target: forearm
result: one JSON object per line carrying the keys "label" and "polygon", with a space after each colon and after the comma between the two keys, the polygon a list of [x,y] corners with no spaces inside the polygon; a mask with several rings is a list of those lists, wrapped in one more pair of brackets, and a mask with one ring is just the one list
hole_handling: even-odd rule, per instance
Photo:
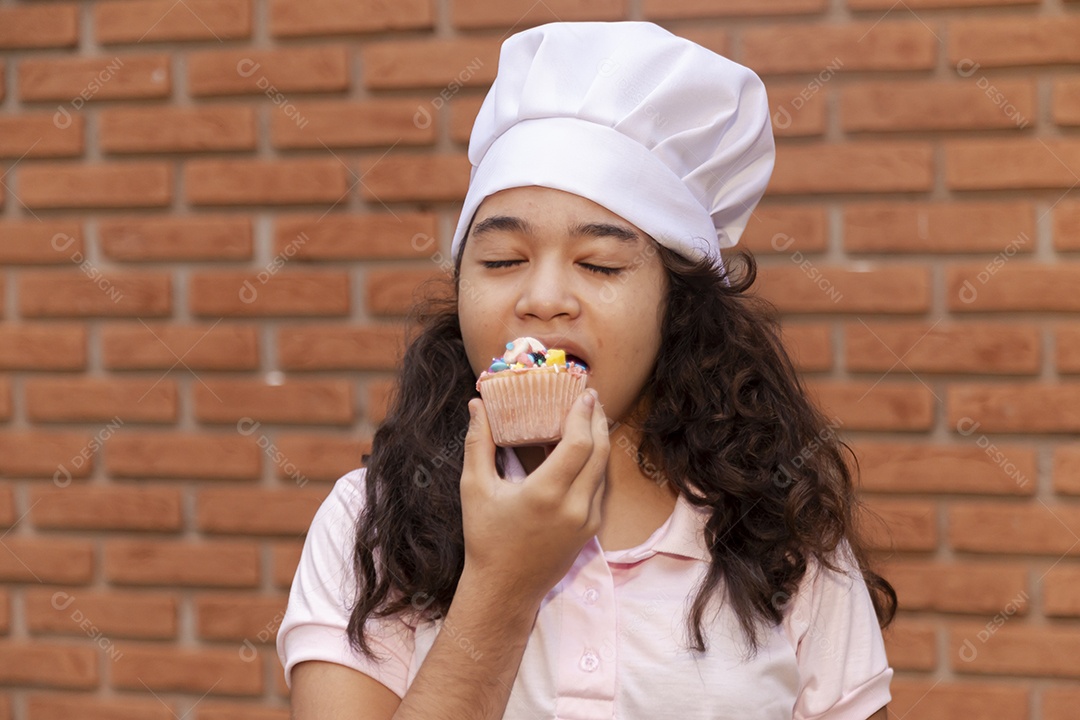
{"label": "forearm", "polygon": [[462,579],[441,630],[392,720],[501,720],[539,607],[539,602],[532,604],[511,603],[466,573]]}

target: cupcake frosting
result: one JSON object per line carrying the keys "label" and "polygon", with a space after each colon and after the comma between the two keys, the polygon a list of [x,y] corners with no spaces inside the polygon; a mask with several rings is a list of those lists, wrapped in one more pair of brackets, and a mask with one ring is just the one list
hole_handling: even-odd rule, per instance
{"label": "cupcake frosting", "polygon": [[564,350],[556,348],[547,349],[539,340],[531,337],[520,337],[506,344],[503,356],[493,358],[489,368],[480,374],[476,386],[479,391],[481,382],[492,376],[504,373],[545,372],[566,372],[576,375],[587,375],[588,369],[584,364],[576,360],[568,360]]}

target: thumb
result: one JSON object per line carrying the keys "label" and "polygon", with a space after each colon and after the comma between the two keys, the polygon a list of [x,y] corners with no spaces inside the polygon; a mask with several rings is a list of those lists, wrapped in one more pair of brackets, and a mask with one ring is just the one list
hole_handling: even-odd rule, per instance
{"label": "thumb", "polygon": [[466,475],[489,478],[497,474],[495,459],[496,446],[493,439],[483,401],[477,397],[468,402],[470,413],[470,420],[464,444],[464,470]]}

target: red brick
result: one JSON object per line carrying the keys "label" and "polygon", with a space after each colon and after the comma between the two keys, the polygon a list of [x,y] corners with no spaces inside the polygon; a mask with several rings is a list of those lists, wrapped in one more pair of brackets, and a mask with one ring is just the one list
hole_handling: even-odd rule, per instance
{"label": "red brick", "polygon": [[94,22],[96,39],[103,44],[201,40],[224,40],[250,37],[252,29],[251,0],[186,0],[177,4],[169,0],[123,0],[95,3],[94,8]]}
{"label": "red brick", "polygon": [[1073,126],[1080,125],[1080,78],[1063,77],[1053,79],[1053,103],[1052,114],[1055,124],[1066,126]]}
{"label": "red brick", "polygon": [[[347,472],[362,465],[361,456],[372,451],[370,438],[345,437],[327,434],[282,434],[277,437],[277,445],[284,456],[296,468],[296,472],[304,478],[316,481],[335,481]],[[289,468],[285,465],[277,465],[276,470],[278,477],[289,477]]]}
{"label": "red brick", "polygon": [[19,314],[25,317],[84,317],[134,315],[141,316],[170,314],[172,310],[172,290],[169,275],[159,273],[104,273],[92,265],[88,274],[76,270],[24,272],[19,276],[18,301]]}
{"label": "red brick", "polygon": [[60,101],[67,112],[76,110],[88,101],[134,98],[166,98],[171,94],[170,57],[166,54],[144,55],[126,55],[120,56],[105,56],[90,58],[30,58],[22,60],[18,67],[19,98],[23,101]]}
{"label": "red brick", "polygon": [[0,7],[0,49],[64,47],[73,47],[78,44],[79,32],[78,4],[74,3],[52,3],[46,6]]}
{"label": "red brick", "polygon": [[841,24],[789,23],[767,27],[751,27],[742,32],[742,51],[739,61],[760,73],[781,73],[804,72],[818,74],[826,80],[836,71],[873,70],[928,70],[935,66],[938,42],[931,28],[919,20],[879,21],[873,22],[853,22]]}
{"label": "red brick", "polygon": [[770,195],[824,193],[854,193],[928,191],[933,188],[933,150],[926,142],[904,140],[885,143],[877,141],[783,146],[778,149],[776,165],[768,189]]}
{"label": "red brick", "polygon": [[1067,15],[1051,17],[1035,17],[1013,14],[991,18],[966,18],[949,22],[946,30],[949,40],[949,60],[952,67],[965,60],[977,62],[985,67],[1035,65],[1080,62],[1080,46],[1073,41],[1080,33],[1080,18]]}
{"label": "red brick", "polygon": [[254,645],[273,643],[285,611],[288,599],[285,595],[269,596],[255,596],[243,593],[214,593],[195,596],[195,610],[197,621],[196,631],[199,638],[206,640],[226,640],[247,641]]}
{"label": "red brick", "polygon": [[748,15],[752,16],[777,14],[779,15],[819,13],[825,10],[827,6],[826,0],[778,0],[767,3],[759,3],[752,0],[644,0],[642,12],[644,18],[650,20],[693,18],[706,18]]}
{"label": "red brick", "polygon": [[230,324],[200,325],[139,324],[111,325],[103,326],[101,337],[105,367],[112,369],[156,369],[225,370],[256,369],[259,365],[257,328]]}
{"label": "red brick", "polygon": [[1048,570],[1043,578],[1043,601],[1045,614],[1052,617],[1080,617],[1080,566],[1060,564],[1056,564]]}
{"label": "red brick", "polygon": [[250,218],[243,216],[217,215],[201,215],[190,217],[172,217],[150,218],[133,217],[104,219],[99,222],[98,230],[103,253],[114,259],[129,262],[228,260],[250,259],[254,253]]}
{"label": "red brick", "polygon": [[338,325],[285,327],[278,330],[278,359],[284,370],[393,370],[398,366],[404,349],[402,328],[397,325],[376,325],[358,326],[351,324],[347,326]]}
{"label": "red brick", "polygon": [[[894,677],[890,685],[892,697],[888,707],[890,717],[907,718],[914,720],[952,720],[966,716],[983,720],[1028,720],[1029,688],[1015,684],[996,684],[960,682]],[[955,3],[961,0],[949,0]]]}
{"label": "red brick", "polygon": [[178,624],[177,615],[177,598],[168,593],[153,592],[149,593],[131,592],[78,590],[74,591],[59,588],[43,589],[29,588],[24,598],[26,624],[31,633],[52,633],[85,637],[87,632],[80,624],[86,619],[105,636],[119,638],[167,639],[176,637]]}
{"label": "red brick", "polygon": [[1074,312],[1080,309],[1080,296],[1074,291],[1080,282],[1080,263],[1060,262],[1056,265],[1027,262],[1010,257],[1009,245],[993,259],[979,264],[970,263],[946,267],[946,296],[950,310],[956,312],[1005,311],[1047,311]]}
{"label": "red brick", "polygon": [[268,423],[335,424],[350,424],[354,419],[351,382],[341,380],[292,380],[280,385],[269,385],[257,380],[211,380],[194,388],[195,414],[199,422],[220,423],[234,423],[246,418]]}
{"label": "red brick", "polygon": [[406,315],[416,300],[441,293],[447,294],[453,290],[446,274],[436,270],[396,269],[377,270],[373,269],[368,272],[365,290],[365,304],[369,312],[380,315]]}
{"label": "red brick", "polygon": [[460,87],[487,86],[495,79],[500,47],[500,37],[477,38],[422,40],[398,40],[391,43],[369,44],[362,49],[363,78],[365,86],[371,89],[442,87],[443,99],[449,99]]}
{"label": "red brick", "polygon": [[1067,494],[1080,495],[1080,448],[1067,445],[1055,448],[1053,459],[1053,484],[1055,492]]}
{"label": "red brick", "polygon": [[760,295],[776,305],[780,311],[788,313],[846,312],[853,313],[915,313],[928,311],[930,307],[930,277],[927,267],[895,264],[888,267],[860,270],[838,266],[819,266],[797,252],[784,263],[760,267],[757,284]]}
{"label": "red brick", "polygon": [[783,342],[797,369],[802,372],[821,371],[829,370],[833,365],[831,330],[828,326],[823,324],[803,325],[784,324],[783,329]]}
{"label": "red brick", "polygon": [[25,382],[27,413],[31,420],[39,422],[78,422],[109,421],[117,418],[126,422],[172,422],[177,419],[178,405],[176,384],[170,380],[156,381],[152,378],[133,380],[86,378],[28,378]]}
{"label": "red brick", "polygon": [[468,189],[470,165],[467,156],[454,154],[428,155],[408,155],[392,154],[384,156],[372,156],[361,160],[357,182],[361,182],[361,195],[366,199],[378,202],[409,201],[435,201],[439,200],[460,201],[465,195]]}
{"label": "red brick", "polygon": [[88,644],[82,645],[35,642],[6,641],[0,643],[0,683],[7,685],[24,685],[82,689],[96,688],[99,681],[98,651]]}
{"label": "red brick", "polygon": [[233,432],[226,434],[205,434],[121,432],[109,440],[106,456],[107,471],[112,477],[244,480],[258,478],[260,471],[260,452],[255,444]]}
{"label": "red brick", "polygon": [[47,582],[69,584],[85,584],[90,582],[93,573],[94,551],[89,541],[64,540],[49,538],[30,538],[12,535],[6,538],[0,551],[0,580],[7,582]]}
{"label": "red brick", "polygon": [[938,525],[936,507],[934,503],[925,501],[871,498],[867,497],[865,503],[866,511],[859,521],[869,536],[871,546],[878,550],[915,551],[934,551],[938,545]]}
{"label": "red brick", "polygon": [[433,144],[436,138],[436,125],[424,119],[420,109],[427,100],[387,98],[360,102],[299,102],[295,113],[273,112],[271,121],[273,145],[278,148],[300,148],[321,149],[325,147],[358,147]]}
{"label": "red brick", "polygon": [[[11,527],[21,520],[21,516],[17,516],[13,488],[9,485],[0,486],[0,526]],[[7,617],[8,597],[6,593],[0,593],[0,633],[6,632],[8,621]]]}
{"label": "red brick", "polygon": [[1080,704],[1080,689],[1066,686],[1053,686],[1045,688],[1042,692],[1042,715],[1041,720],[1072,720],[1075,716],[1076,709]]}
{"label": "red brick", "polygon": [[235,205],[335,203],[344,198],[355,179],[350,177],[348,169],[336,158],[321,159],[294,159],[273,161],[249,160],[192,160],[186,163],[184,170],[185,199],[193,205]]}
{"label": "red brick", "polygon": [[1053,220],[1052,232],[1054,240],[1054,245],[1057,250],[1067,251],[1072,250],[1080,250],[1080,202],[1074,201],[1072,202],[1059,202],[1054,205],[1052,210]]}
{"label": "red brick", "polygon": [[274,545],[272,549],[272,561],[274,586],[278,588],[290,588],[301,555],[303,543],[293,542],[289,543],[281,542]]}
{"label": "red brick", "polygon": [[933,670],[937,664],[937,633],[934,623],[924,620],[902,618],[897,620],[888,628],[883,631],[886,651],[890,666],[897,670]]}
{"label": "red brick", "polygon": [[[242,150],[255,150],[257,139],[255,107],[221,105],[216,106],[189,108],[114,108],[102,110],[99,116],[99,144],[106,153],[196,152]],[[129,0],[116,3],[124,6],[135,4]],[[181,3],[174,12],[181,12],[185,5]]]}
{"label": "red brick", "polygon": [[997,553],[1047,555],[1057,558],[1065,554],[1080,555],[1080,545],[1076,534],[1080,529],[1080,508],[1059,504],[1050,507],[1041,501],[1013,502],[970,501],[951,505],[949,509],[949,544],[955,550],[982,553]]}
{"label": "red brick", "polygon": [[1080,168],[1080,139],[969,139],[946,141],[945,146],[946,180],[948,188],[955,190],[1030,189],[1072,187],[1078,179],[1075,168]]}
{"label": "red brick", "polygon": [[157,162],[140,162],[91,165],[76,165],[68,163],[24,163],[18,170],[20,200],[29,208],[92,208],[159,207],[168,205],[172,197],[172,171],[168,164]]}
{"label": "red brick", "polygon": [[1026,566],[1020,563],[980,562],[945,563],[929,560],[895,559],[881,571],[897,591],[901,608],[905,610],[934,611],[948,613],[983,614],[993,615],[1010,602],[1016,601],[1017,614],[1028,614],[1030,593]]}
{"label": "red brick", "polygon": [[928,83],[915,81],[861,83],[842,88],[840,115],[843,129],[848,132],[868,131],[872,132],[1024,128],[1035,123],[1036,105],[1036,89],[1033,81],[1017,80],[992,81],[981,78]]}
{"label": "red brick", "polygon": [[59,477],[58,482],[66,482],[68,478],[60,476],[64,467],[71,476],[81,478],[89,476],[92,468],[96,436],[81,432],[6,431],[0,434],[0,475],[8,476]]}
{"label": "red brick", "polygon": [[933,421],[934,399],[929,389],[920,384],[908,383],[815,380],[807,382],[807,386],[816,401],[829,418],[837,418],[845,429],[886,430],[916,430],[929,429]]}
{"label": "red brick", "polygon": [[[198,530],[207,533],[258,535],[296,535],[305,533],[326,495],[326,490],[312,489],[267,490],[263,489],[222,489],[202,489],[197,496],[196,510]],[[259,509],[257,513],[250,512],[255,506]]]}
{"label": "red brick", "polygon": [[[954,672],[976,674],[1074,678],[1080,678],[1080,668],[1074,660],[1080,653],[1080,631],[1072,627],[1060,627],[1026,626],[1014,617],[1003,616],[1004,625],[997,627],[992,619],[988,625],[969,623],[956,624],[950,628],[948,657]],[[980,632],[988,633],[985,641],[979,636]]]}
{"label": "red brick", "polygon": [[819,84],[769,82],[768,87],[768,94],[773,132],[778,137],[790,137],[822,135],[826,132],[828,96],[828,90],[821,90]]}
{"label": "red brick", "polygon": [[390,401],[397,387],[393,380],[370,380],[367,385],[366,419],[373,425],[381,424],[386,416]]}
{"label": "red brick", "polygon": [[47,221],[37,220],[16,220],[0,222],[0,264],[64,264],[83,259],[85,250],[80,223],[70,221]]}
{"label": "red brick", "polygon": [[11,382],[7,379],[0,379],[0,421],[6,421],[11,419],[12,413]]}
{"label": "red brick", "polygon": [[968,445],[939,446],[917,443],[857,441],[855,448],[860,464],[862,489],[878,492],[920,493],[1034,494],[1037,482],[1037,457],[1032,449],[1014,444],[1000,445],[982,436],[974,436]]}
{"label": "red brick", "polygon": [[195,97],[223,95],[292,93],[341,91],[349,88],[348,55],[346,48],[341,46],[319,46],[268,50],[213,50],[193,52],[188,55],[188,85],[190,93]]}
{"label": "red brick", "polygon": [[424,29],[433,28],[434,16],[431,3],[424,0],[399,0],[393,3],[385,3],[374,0],[272,0],[270,7],[270,33],[276,37],[287,37],[368,33],[377,33],[400,30]]}
{"label": "red brick", "polygon": [[122,585],[211,586],[216,587],[253,587],[258,584],[260,573],[259,547],[254,543],[246,541],[208,541],[132,540],[115,538],[105,541],[104,558],[104,575],[111,584]]}
{"label": "red brick", "polygon": [[1035,213],[1032,203],[1018,201],[987,203],[870,203],[849,205],[844,208],[844,244],[848,252],[941,253],[998,251],[1016,240],[1016,252],[1025,253],[1034,251]]}
{"label": "red brick", "polygon": [[444,260],[436,240],[437,230],[436,216],[431,213],[413,212],[395,212],[394,216],[387,213],[300,215],[280,215],[275,219],[274,254],[282,254],[292,247],[296,259],[319,260],[415,259],[429,257],[440,261]]}
{"label": "red brick", "polygon": [[846,368],[858,372],[1014,374],[1038,374],[1041,362],[1041,340],[1039,328],[1026,324],[973,323],[877,322],[870,324],[861,321],[845,323]]}
{"label": "red brick", "polygon": [[950,385],[947,391],[947,403],[950,427],[955,427],[965,418],[973,419],[981,425],[977,429],[982,432],[1053,433],[1072,433],[1080,431],[1080,382],[1050,384],[1029,382],[1004,384],[958,383]]}
{"label": "red brick", "polygon": [[150,645],[126,644],[118,647],[122,655],[111,668],[112,686],[118,689],[184,692],[194,694],[257,695],[262,693],[263,687],[261,664],[252,662],[246,662],[236,649],[216,649],[204,648],[196,650]]}
{"label": "red brick", "polygon": [[283,272],[261,276],[257,273],[219,272],[194,274],[190,281],[190,306],[192,314],[200,316],[289,316],[346,315],[349,311],[349,278],[345,272],[316,272],[288,270]]}
{"label": "red brick", "polygon": [[170,701],[159,698],[121,698],[117,697],[104,699],[96,695],[63,693],[55,695],[51,694],[30,695],[27,702],[29,720],[69,720],[74,717],[84,720],[175,720],[176,716],[175,707]]}
{"label": "red brick", "polygon": [[[451,102],[444,103],[441,98],[433,102],[433,107],[439,107],[448,106],[450,118],[450,137],[454,142],[468,145],[473,125],[477,117],[484,98],[483,94],[470,94],[463,92],[455,96]],[[443,111],[437,111],[433,113],[428,112],[433,116]]]}
{"label": "red brick", "polygon": [[183,522],[180,490],[171,488],[155,487],[140,488],[136,487],[73,486],[62,488],[35,489],[31,494],[30,518],[35,527],[62,529],[175,531],[182,529]]}
{"label": "red brick", "polygon": [[0,370],[80,370],[86,368],[87,356],[87,337],[85,328],[80,325],[60,324],[0,323]]}
{"label": "red brick", "polygon": [[51,157],[80,156],[84,150],[84,118],[80,115],[71,116],[70,125],[65,121],[58,123],[52,114],[21,114],[17,116],[0,117],[0,158]]}
{"label": "red brick", "polygon": [[823,252],[827,246],[828,221],[824,208],[782,207],[765,205],[754,210],[739,244],[757,254],[767,254],[803,252]]}
{"label": "red brick", "polygon": [[[196,710],[196,716],[193,720],[290,720],[289,709],[284,707],[276,709],[268,707],[264,704],[256,705],[237,703],[216,703],[209,700],[200,704]],[[280,673],[275,673],[275,678]]]}
{"label": "red brick", "polygon": [[586,4],[572,0],[546,0],[542,3],[533,3],[526,0],[513,0],[509,2],[494,0],[473,0],[467,3],[452,3],[451,8],[453,26],[464,29],[489,28],[513,28],[514,32],[545,23],[560,21],[614,21],[626,19],[626,11],[622,0],[595,0]]}

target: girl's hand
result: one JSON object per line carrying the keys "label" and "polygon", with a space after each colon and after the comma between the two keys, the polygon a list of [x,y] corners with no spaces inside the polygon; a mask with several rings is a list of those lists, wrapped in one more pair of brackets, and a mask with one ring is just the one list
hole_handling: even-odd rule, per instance
{"label": "girl's hand", "polygon": [[568,572],[584,544],[598,532],[601,520],[600,507],[606,480],[609,440],[607,420],[594,390],[588,389],[578,397],[565,419],[563,437],[539,467],[520,484],[508,482],[498,475],[494,461],[496,449],[482,400],[473,398],[469,404],[471,418],[464,449],[464,467],[460,485],[466,558],[464,575],[482,582],[486,587],[535,606]]}

